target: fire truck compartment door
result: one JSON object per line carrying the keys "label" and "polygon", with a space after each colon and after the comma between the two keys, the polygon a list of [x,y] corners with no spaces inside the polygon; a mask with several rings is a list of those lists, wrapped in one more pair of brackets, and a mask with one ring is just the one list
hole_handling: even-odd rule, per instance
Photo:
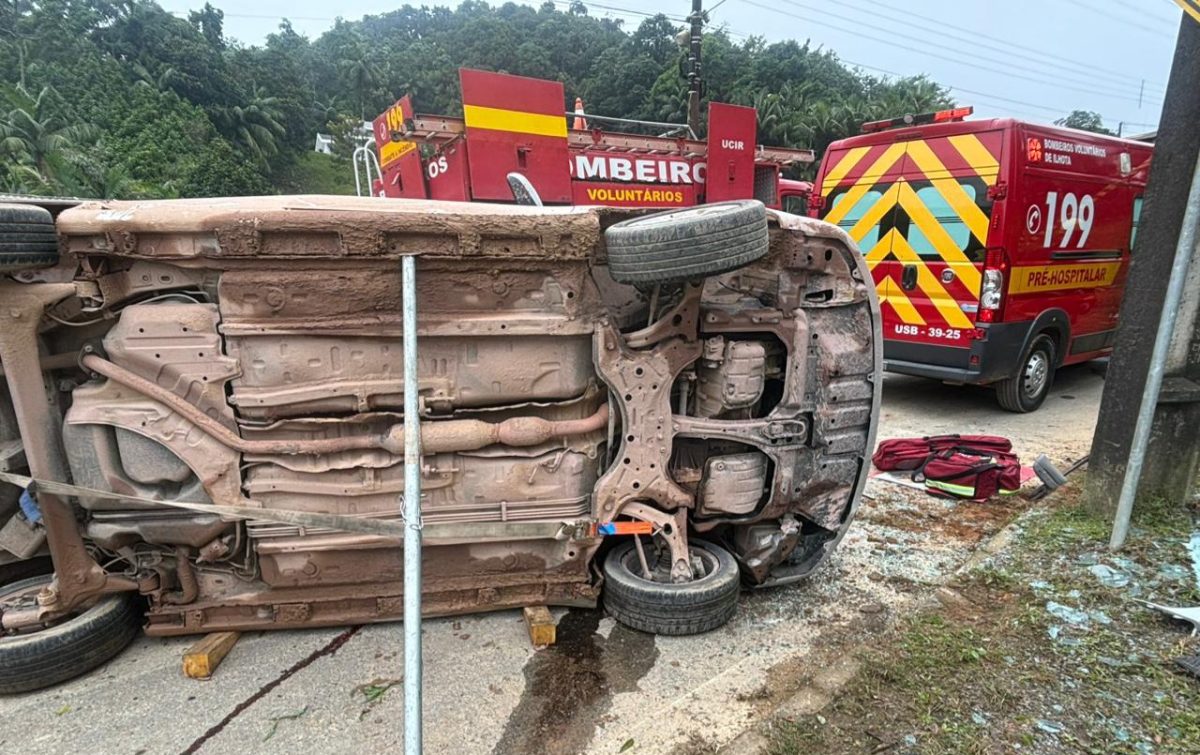
{"label": "fire truck compartment door", "polygon": [[710,102],[708,114],[708,140],[706,180],[706,201],[710,203],[730,200],[754,198],[755,157],[757,117],[755,108]]}
{"label": "fire truck compartment door", "polygon": [[571,187],[564,93],[562,83],[460,68],[471,194],[474,200],[503,201],[510,202],[514,199],[507,178],[509,173],[520,173],[530,181],[545,203],[570,203]]}
{"label": "fire truck compartment door", "polygon": [[373,121],[373,133],[379,157],[384,196],[396,198],[426,198],[428,194],[418,145],[414,142],[395,139],[394,135],[403,130],[405,121],[413,117],[412,97],[406,95]]}

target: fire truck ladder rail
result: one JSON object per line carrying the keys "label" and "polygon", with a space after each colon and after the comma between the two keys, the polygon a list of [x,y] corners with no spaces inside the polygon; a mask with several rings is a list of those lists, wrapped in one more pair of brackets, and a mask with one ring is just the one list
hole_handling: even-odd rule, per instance
{"label": "fire truck ladder rail", "polygon": [[[661,155],[675,155],[683,157],[703,157],[708,153],[707,142],[676,136],[654,136],[607,132],[596,129],[586,130],[568,130],[568,142],[571,149]],[[462,118],[434,115],[418,114],[404,123],[404,130],[392,132],[392,141],[418,141],[443,145],[464,137],[467,129]],[[785,166],[797,163],[810,163],[816,161],[813,150],[766,147],[759,145],[755,152],[755,162]],[[660,124],[653,122],[610,118],[587,115],[590,119],[661,126],[674,124]]]}

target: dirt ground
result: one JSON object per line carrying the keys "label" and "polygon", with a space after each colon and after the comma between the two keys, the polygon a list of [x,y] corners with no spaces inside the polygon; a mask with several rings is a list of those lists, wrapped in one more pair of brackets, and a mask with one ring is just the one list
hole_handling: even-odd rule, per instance
{"label": "dirt ground", "polygon": [[1200,551],[1199,512],[1141,501],[1131,539],[1119,555],[1106,550],[1108,523],[1089,516],[1074,499],[1080,484],[1076,481],[1047,505],[1020,518],[1016,543],[979,568],[960,575],[936,592],[933,604],[898,623],[894,630],[851,653],[856,671],[822,709],[799,716],[780,715],[761,727],[770,743],[763,749],[773,755],[819,752],[835,755],[866,752],[929,753],[1089,752],[1100,753],[1200,753],[1200,679],[1179,667],[1176,658],[1200,654],[1200,643],[1186,622],[1172,621],[1140,601],[1190,607],[1200,602]]}
{"label": "dirt ground", "polygon": [[[888,635],[918,614],[974,552],[1026,508],[1020,501],[984,505],[938,500],[890,483],[872,481],[856,522],[833,557],[813,578],[798,586],[743,594],[737,616],[719,631],[692,638],[656,637],[628,630],[598,611],[559,611],[558,645],[539,651],[530,647],[521,615],[513,611],[423,622],[426,751],[432,753],[673,753],[794,751],[763,727],[816,712],[856,676],[860,662],[847,650]],[[181,677],[180,656],[193,639],[140,639],[114,661],[81,679],[28,695],[0,698],[0,750],[39,753],[82,749],[102,753],[369,752],[398,747],[402,740],[402,636],[400,625],[244,635],[211,682],[194,682]],[[1009,436],[1027,462],[1043,452],[1062,465],[1080,456],[1089,445],[1103,381],[1093,367],[1064,369],[1046,406],[1034,415],[1001,412],[990,392],[889,375],[886,379],[880,439],[905,435],[987,432]]]}

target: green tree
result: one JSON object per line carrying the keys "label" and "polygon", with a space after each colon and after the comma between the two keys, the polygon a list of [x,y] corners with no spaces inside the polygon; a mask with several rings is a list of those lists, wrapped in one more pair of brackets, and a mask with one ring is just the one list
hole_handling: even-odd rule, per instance
{"label": "green tree", "polygon": [[54,105],[55,91],[47,85],[34,96],[19,84],[15,86],[5,85],[0,90],[4,111],[0,118],[0,148],[10,159],[33,169],[42,181],[51,184],[68,163],[77,158],[80,148],[93,140],[97,135],[97,130],[91,124],[68,121]]}
{"label": "green tree", "polygon": [[1116,135],[1114,131],[1107,129],[1103,124],[1102,115],[1092,111],[1075,110],[1063,118],[1055,121],[1055,125],[1108,135]]}
{"label": "green tree", "polygon": [[277,99],[263,95],[253,83],[250,100],[245,105],[220,106],[213,113],[218,130],[228,138],[238,147],[264,165],[278,152],[277,140],[285,135],[286,129],[282,124]]}

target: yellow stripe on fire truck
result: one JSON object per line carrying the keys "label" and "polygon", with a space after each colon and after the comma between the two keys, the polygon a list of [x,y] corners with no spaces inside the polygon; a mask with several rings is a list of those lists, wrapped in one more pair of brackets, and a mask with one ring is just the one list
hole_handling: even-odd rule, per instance
{"label": "yellow stripe on fire truck", "polygon": [[551,115],[464,104],[464,123],[467,128],[473,128],[566,138],[568,133],[566,118],[561,115]]}

